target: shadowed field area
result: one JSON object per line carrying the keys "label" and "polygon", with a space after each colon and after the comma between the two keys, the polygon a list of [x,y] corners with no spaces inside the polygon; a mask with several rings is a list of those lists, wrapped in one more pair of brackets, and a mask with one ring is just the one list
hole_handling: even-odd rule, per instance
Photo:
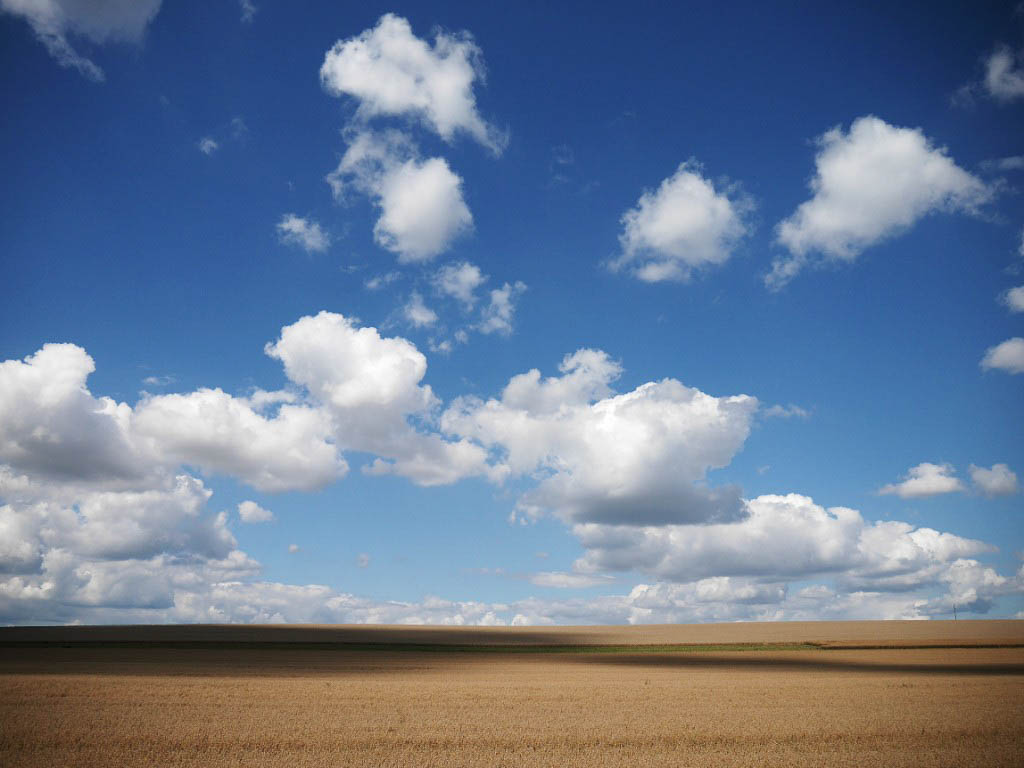
{"label": "shadowed field area", "polygon": [[[0,765],[351,766],[774,765],[821,766],[1020,766],[1024,728],[1024,622],[938,622],[920,629],[907,623],[847,623],[503,630],[373,627],[259,627],[7,628],[0,631]],[[838,648],[842,644],[895,646],[871,650]],[[490,646],[486,654],[466,647]]]}
{"label": "shadowed field area", "polygon": [[0,627],[0,646],[16,643],[78,643],[247,644],[286,643],[290,645],[345,644],[381,645],[548,646],[744,645],[815,644],[838,647],[882,647],[981,646],[1024,645],[1024,620],[990,620],[986,621],[862,621],[819,622],[741,622],[721,624],[609,626],[511,627],[386,626],[362,625],[192,625]]}

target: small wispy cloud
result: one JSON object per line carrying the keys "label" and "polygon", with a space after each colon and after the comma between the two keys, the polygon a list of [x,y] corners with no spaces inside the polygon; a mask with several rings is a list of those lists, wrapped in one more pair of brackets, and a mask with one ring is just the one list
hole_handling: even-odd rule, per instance
{"label": "small wispy cloud", "polygon": [[776,404],[762,410],[763,415],[768,418],[796,418],[805,420],[810,418],[812,412],[795,404],[790,404],[787,406]]}
{"label": "small wispy cloud", "polygon": [[569,165],[574,163],[575,157],[572,147],[566,144],[562,144],[552,148],[552,162],[557,165]]}
{"label": "small wispy cloud", "polygon": [[197,144],[200,151],[207,156],[214,154],[220,147],[219,143],[213,138],[209,136],[202,137]]}
{"label": "small wispy cloud", "polygon": [[387,273],[381,274],[368,279],[364,282],[364,286],[367,290],[376,291],[381,289],[389,285],[397,280],[401,277],[400,273],[396,271],[392,271]]}
{"label": "small wispy cloud", "polygon": [[285,244],[301,247],[309,253],[326,251],[330,244],[330,237],[316,221],[298,216],[293,213],[286,213],[276,226],[281,242]]}
{"label": "small wispy cloud", "polygon": [[251,23],[253,20],[259,8],[250,0],[239,0],[239,2],[241,13],[241,21],[244,23]]}
{"label": "small wispy cloud", "polygon": [[501,288],[492,290],[490,294],[490,303],[481,311],[481,320],[477,328],[483,334],[498,333],[504,335],[510,335],[513,329],[513,322],[515,311],[515,301],[528,288],[523,282],[518,281],[513,284],[506,282]]}
{"label": "small wispy cloud", "polygon": [[404,316],[413,326],[419,328],[434,325],[438,320],[438,315],[433,310],[426,306],[421,295],[415,291],[411,295],[409,300],[403,309]]}
{"label": "small wispy cloud", "polygon": [[434,275],[433,280],[436,289],[441,293],[456,299],[468,309],[472,308],[477,299],[474,291],[488,278],[481,273],[480,267],[468,262],[464,262],[445,265]]}
{"label": "small wispy cloud", "polygon": [[987,160],[983,161],[981,164],[982,169],[988,171],[1015,171],[1024,170],[1024,155],[1019,155]]}
{"label": "small wispy cloud", "polygon": [[595,576],[558,571],[536,572],[529,577],[529,581],[536,586],[571,589],[572,588],[587,588],[602,585],[606,585],[612,580],[608,577]]}
{"label": "small wispy cloud", "polygon": [[1005,45],[998,45],[983,61],[984,73],[980,80],[968,83],[957,89],[951,97],[951,103],[955,106],[965,108],[973,107],[977,97],[987,97],[997,102],[1005,104],[1024,98],[1024,52],[1018,52]]}

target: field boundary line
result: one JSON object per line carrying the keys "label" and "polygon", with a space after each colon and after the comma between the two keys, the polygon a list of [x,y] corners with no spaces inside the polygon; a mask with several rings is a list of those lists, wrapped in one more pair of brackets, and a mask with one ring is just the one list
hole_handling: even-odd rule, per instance
{"label": "field boundary line", "polygon": [[649,654],[737,652],[901,650],[956,649],[1001,649],[1024,648],[1024,643],[957,643],[867,644],[834,642],[754,643],[648,644],[531,644],[362,642],[329,641],[157,640],[16,640],[0,639],[0,648],[12,649],[29,648],[104,649],[253,650],[339,651],[502,654]]}

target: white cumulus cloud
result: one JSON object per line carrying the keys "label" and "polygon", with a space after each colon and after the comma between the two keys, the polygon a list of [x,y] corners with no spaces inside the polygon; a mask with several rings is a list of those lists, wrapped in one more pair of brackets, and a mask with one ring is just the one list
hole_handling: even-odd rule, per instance
{"label": "white cumulus cloud", "polygon": [[266,354],[281,361],[290,380],[306,388],[318,401],[336,412],[357,411],[367,408],[396,408],[402,413],[420,412],[431,407],[435,399],[430,387],[418,385],[426,372],[427,360],[410,341],[397,337],[385,338],[374,327],[359,327],[351,320],[339,314],[324,311],[314,316],[306,316],[282,329],[279,339],[266,345]]}
{"label": "white cumulus cloud", "polygon": [[1018,337],[1013,337],[987,350],[980,363],[981,367],[986,370],[993,369],[1001,370],[1011,374],[1024,373],[1024,338]]}
{"label": "white cumulus cloud", "polygon": [[312,400],[327,412],[338,448],[375,454],[380,457],[366,470],[373,474],[398,474],[423,485],[449,484],[463,477],[487,473],[486,450],[465,440],[447,441],[435,432],[420,432],[409,423],[409,417],[428,420],[439,404],[429,385],[420,385],[427,368],[426,358],[411,342],[399,337],[382,338],[375,327],[358,327],[349,319],[336,313],[322,312],[315,316],[308,316],[282,329],[280,339],[265,348],[268,355],[283,362],[288,379],[309,391]]}
{"label": "white cumulus cloud", "polygon": [[199,479],[184,475],[142,478],[129,486],[96,482],[86,485],[76,481],[14,474],[8,466],[0,468],[0,524],[0,616],[4,622],[89,620],[110,622],[119,614],[129,621],[143,621],[145,616],[167,621],[174,607],[176,590],[202,587],[213,581],[253,578],[259,566],[236,548],[236,541],[227,528],[227,513],[207,514],[206,505],[211,494]]}
{"label": "white cumulus cloud", "polygon": [[1014,313],[1024,312],[1024,285],[1008,289],[1001,297],[1002,301],[1009,310]]}
{"label": "white cumulus cloud", "polygon": [[[542,624],[663,623],[686,621],[833,618],[925,618],[958,610],[985,613],[998,596],[1024,592],[1024,573],[1004,577],[972,557],[992,549],[983,543],[897,522],[865,523],[854,510],[824,510],[803,496],[763,497],[752,501],[748,519],[727,525],[638,527],[588,524],[575,529],[588,551],[571,572],[551,571],[530,576],[539,587],[581,588],[614,581],[607,572],[637,568],[657,576],[656,583],[635,585],[627,594],[552,600],[532,597],[508,603],[457,602],[430,596],[419,602],[378,601],[336,591],[322,585],[291,585],[258,580],[260,565],[237,548],[225,513],[208,514],[209,492],[198,479],[183,475],[134,490],[96,490],[54,481],[38,482],[0,469],[0,549],[0,621],[5,623],[80,622],[92,623],[227,622],[269,623]],[[790,593],[789,580],[817,582]],[[368,566],[370,557],[360,554],[356,565]],[[300,553],[299,544],[289,544],[288,552]]]}
{"label": "white cumulus cloud", "polygon": [[357,117],[363,120],[379,116],[408,116],[416,118],[448,142],[458,133],[466,133],[499,155],[507,143],[507,137],[479,116],[473,90],[475,82],[483,82],[484,72],[481,51],[468,32],[452,34],[438,31],[432,46],[414,35],[408,20],[393,14],[386,14],[380,18],[376,27],[364,31],[358,36],[337,42],[327,53],[320,71],[321,84],[330,94],[351,96],[358,101]]}
{"label": "white cumulus cloud", "polygon": [[[497,399],[459,398],[444,412],[425,379],[427,358],[411,343],[337,314],[325,312],[288,324],[265,352],[284,366],[288,389],[234,396],[216,389],[144,397],[134,406],[91,394],[86,381],[96,365],[84,350],[72,344],[49,344],[25,359],[0,362],[0,622],[266,622],[512,624],[661,622],[798,618],[925,618],[958,610],[985,613],[999,596],[1024,592],[1024,572],[1006,576],[973,559],[994,549],[980,542],[898,521],[867,522],[855,509],[820,507],[804,496],[766,496],[746,501],[733,486],[711,484],[709,471],[727,466],[746,440],[759,406],[752,396],[714,397],[670,379],[649,382],[621,395],[612,389],[622,366],[600,350],[582,349],[564,358],[557,376],[544,377],[535,369],[511,378]],[[323,587],[258,581],[260,565],[238,548],[227,512],[209,512],[210,490],[182,466],[229,474],[264,490],[315,488],[345,472],[344,451],[371,454],[370,474],[399,474],[426,486],[474,475],[517,482],[518,512],[527,518],[550,511],[569,524],[585,550],[570,571],[551,570],[526,576],[539,587],[581,588],[613,583],[616,572],[641,571],[655,580],[625,594],[556,600],[529,598],[508,603],[457,602],[434,597],[411,603],[367,599]],[[1004,464],[969,469],[975,487],[993,496],[1016,489],[1016,475]],[[235,522],[272,520],[272,513],[251,500],[241,502]],[[947,467],[932,465],[907,480],[939,475],[958,482]]]}
{"label": "white cumulus cloud", "polygon": [[463,198],[461,177],[453,172],[445,159],[437,157],[421,160],[408,137],[398,132],[390,131],[381,134],[362,132],[354,135],[337,168],[326,177],[336,198],[343,199],[349,187],[369,196],[381,212],[374,228],[375,241],[382,247],[397,254],[402,263],[428,261],[448,249],[455,239],[472,228],[473,218]]}
{"label": "white cumulus cloud", "polygon": [[924,462],[914,467],[910,468],[902,481],[895,484],[887,484],[879,490],[879,494],[887,494],[896,495],[902,498],[921,498],[964,490],[964,485],[955,475],[955,471],[950,464],[937,464]]}
{"label": "white cumulus cloud", "polygon": [[488,279],[481,272],[479,267],[471,263],[465,261],[446,265],[434,275],[434,284],[438,291],[459,301],[468,309],[472,308],[478,298],[474,291]]}
{"label": "white cumulus cloud", "polygon": [[765,282],[771,287],[781,287],[812,261],[812,254],[819,253],[827,260],[851,262],[869,246],[906,230],[923,217],[935,211],[974,211],[992,197],[992,190],[979,179],[956,165],[944,148],[938,147],[919,129],[893,126],[872,115],[855,119],[848,132],[837,126],[817,139],[816,174],[809,184],[814,195],[777,226],[777,240],[790,254],[775,260]]}
{"label": "white cumulus cloud", "polygon": [[643,281],[688,280],[694,271],[723,263],[729,259],[739,242],[750,230],[746,216],[752,208],[751,202],[733,188],[716,189],[713,183],[703,176],[701,165],[692,159],[680,165],[674,174],[663,181],[656,191],[644,191],[636,206],[622,215],[623,231],[619,238],[623,253],[610,264],[613,269],[630,268],[634,275]]}
{"label": "white cumulus cloud", "polygon": [[131,480],[150,474],[152,467],[144,444],[140,444],[132,431],[132,408],[107,397],[94,398],[86,387],[86,380],[95,369],[95,363],[85,350],[75,345],[50,343],[22,361],[8,360],[0,363],[0,462],[36,477],[85,482],[116,479]]}
{"label": "white cumulus cloud", "polygon": [[276,227],[281,242],[302,248],[309,253],[326,251],[330,244],[330,238],[317,221],[299,216],[293,213],[287,213],[281,218]]}
{"label": "white cumulus cloud", "polygon": [[403,308],[403,313],[407,321],[417,328],[427,327],[436,324],[438,320],[438,314],[425,305],[423,299],[422,295],[413,290],[409,300]]}
{"label": "white cumulus cloud", "polygon": [[363,470],[375,474],[398,474],[424,485],[449,483],[473,474],[491,474],[485,449],[467,440],[445,440],[434,425],[440,404],[429,386],[420,384],[426,372],[426,358],[410,341],[381,336],[375,328],[361,328],[342,315],[324,312],[284,327],[278,340],[266,346],[265,353],[283,363],[290,389],[277,392],[257,391],[243,398],[214,387],[189,392],[155,395],[145,393],[135,406],[90,394],[85,382],[96,366],[85,350],[72,344],[48,344],[25,360],[0,362],[0,465],[33,477],[84,484],[130,484],[161,478],[183,466],[237,478],[262,491],[311,490],[325,486],[348,473],[343,451],[365,452],[378,458]]}
{"label": "white cumulus cloud", "polygon": [[78,53],[67,39],[70,34],[80,35],[95,43],[118,42],[139,43],[149,23],[159,10],[162,0],[104,0],[100,3],[86,0],[0,0],[0,10],[22,17],[26,20],[50,54],[61,66],[77,69],[83,76],[95,81],[103,81],[105,76],[101,68],[92,61]]}
{"label": "white cumulus cloud", "polygon": [[990,468],[981,467],[971,464],[969,470],[973,485],[983,494],[990,497],[1011,495],[1017,493],[1019,488],[1017,475],[1004,463],[996,463]]}
{"label": "white cumulus cloud", "polygon": [[514,283],[506,283],[500,288],[490,291],[490,301],[481,311],[481,317],[477,329],[482,333],[487,334],[496,333],[507,335],[512,333],[516,299],[526,290],[527,286],[519,280]]}
{"label": "white cumulus cloud", "polygon": [[203,389],[188,393],[145,397],[136,407],[132,419],[132,432],[166,463],[174,462],[201,468],[207,472],[235,476],[262,491],[309,490],[322,487],[345,475],[348,469],[346,462],[338,454],[325,413],[311,405],[281,404],[275,416],[268,417],[244,399],[235,397],[218,389]]}
{"label": "white cumulus cloud", "polygon": [[240,518],[242,522],[252,524],[266,522],[270,522],[274,520],[274,516],[272,512],[260,506],[255,501],[247,500],[239,504],[237,510]]}
{"label": "white cumulus cloud", "polygon": [[745,513],[737,486],[709,486],[707,471],[726,466],[745,441],[757,406],[756,398],[742,396],[716,398],[670,379],[644,384],[625,394],[614,395],[610,386],[622,369],[602,351],[583,349],[565,357],[560,366],[561,376],[542,379],[537,369],[512,378],[499,399],[458,398],[442,416],[441,425],[447,433],[475,440],[500,455],[495,470],[502,475],[538,477],[539,483],[520,497],[519,509],[531,518],[550,510],[566,521],[596,521],[634,524],[689,523],[740,519]]}
{"label": "white cumulus cloud", "polygon": [[642,527],[593,523],[578,524],[572,529],[587,552],[575,563],[575,571],[585,574],[638,569],[664,581],[685,583],[719,576],[763,578],[778,582],[834,574],[845,590],[902,590],[937,582],[952,562],[994,550],[982,542],[895,521],[866,522],[858,511],[841,507],[825,509],[804,495],[764,496],[746,502],[748,516],[740,521],[700,526],[663,525]]}

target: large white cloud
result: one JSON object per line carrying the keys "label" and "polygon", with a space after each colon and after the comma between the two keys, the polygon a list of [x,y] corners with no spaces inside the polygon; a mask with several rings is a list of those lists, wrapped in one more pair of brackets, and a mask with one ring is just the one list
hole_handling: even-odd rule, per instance
{"label": "large white cloud", "polygon": [[344,475],[349,467],[337,452],[326,415],[316,408],[304,405],[281,404],[273,417],[267,416],[245,399],[232,396],[219,389],[203,389],[188,393],[146,397],[136,406],[133,418],[133,433],[149,444],[153,453],[164,460],[201,468],[206,472],[232,475],[263,491],[310,490],[324,486]]}
{"label": "large white cloud", "polygon": [[281,361],[293,389],[280,392],[257,391],[245,398],[207,387],[184,393],[144,395],[134,407],[90,394],[85,382],[95,363],[83,349],[72,344],[49,344],[23,361],[11,360],[0,363],[0,465],[36,478],[126,488],[165,477],[182,465],[208,473],[233,476],[262,491],[313,490],[343,477],[349,468],[341,451],[367,452],[378,457],[365,471],[403,475],[423,485],[453,482],[470,474],[493,474],[486,461],[486,449],[465,439],[446,440],[431,426],[440,404],[428,385],[421,385],[427,365],[425,356],[407,339],[382,337],[375,328],[360,328],[342,315],[323,312],[284,327],[278,340],[266,346],[266,354]]}
{"label": "large white cloud", "polygon": [[[973,558],[992,549],[981,542],[899,522],[868,523],[853,509],[823,509],[804,496],[762,497],[745,503],[734,488],[711,486],[708,471],[728,464],[747,436],[758,405],[750,396],[715,398],[667,378],[618,395],[611,389],[622,368],[601,351],[581,350],[563,359],[559,376],[543,378],[536,369],[512,378],[498,399],[459,399],[437,420],[438,400],[424,382],[427,359],[406,339],[385,337],[338,314],[323,312],[288,325],[265,351],[283,364],[290,389],[236,397],[214,389],[144,398],[134,407],[92,395],[85,386],[94,361],[75,345],[48,345],[26,360],[0,363],[0,622],[292,621],[487,624],[650,622],[774,618],[921,618],[958,609],[984,613],[1000,595],[1022,591],[1022,575],[1004,576]],[[259,565],[236,547],[227,512],[213,512],[204,482],[178,469],[180,463],[234,476],[267,489],[315,487],[345,471],[341,450],[377,455],[368,472],[398,474],[428,486],[482,473],[495,482],[512,476],[528,488],[518,506],[526,516],[550,510],[569,523],[586,552],[571,571],[550,571],[529,577],[539,588],[594,588],[619,571],[640,571],[654,580],[623,595],[500,603],[457,602],[433,598],[411,603],[373,601],[320,586],[258,582]],[[1009,469],[995,464],[990,470],[970,468],[977,487],[1007,489]],[[243,521],[270,518],[270,514],[250,501],[238,506]],[[791,594],[790,582],[820,581]]]}
{"label": "large white cloud", "polygon": [[610,384],[622,370],[602,351],[583,349],[565,357],[560,366],[561,376],[542,379],[537,369],[512,378],[499,399],[460,398],[441,416],[442,429],[454,435],[475,440],[500,454],[495,471],[512,476],[533,475],[543,479],[520,499],[520,509],[529,516],[551,511],[568,521],[596,521],[637,524],[678,522],[691,523],[737,519],[744,514],[739,489],[733,486],[711,487],[707,481],[708,470],[726,466],[745,441],[758,401],[750,396],[715,398],[672,379],[650,382],[622,395],[612,395]]}
{"label": "large white cloud", "polygon": [[130,491],[93,491],[76,495],[74,509],[53,499],[40,502],[34,508],[40,519],[40,538],[46,547],[73,552],[93,560],[145,559],[163,553],[173,554],[184,553],[214,558],[226,557],[237,544],[226,528],[226,516],[201,515],[211,494],[201,481],[187,475],[180,475],[156,487]]}
{"label": "large white cloud", "polygon": [[375,240],[380,246],[397,254],[400,262],[420,262],[429,260],[448,249],[457,237],[472,228],[473,220],[462,194],[462,179],[451,170],[446,160],[438,157],[421,160],[409,138],[397,131],[379,133],[363,132],[352,135],[350,143],[338,166],[327,178],[336,198],[343,199],[349,187],[369,196],[381,211],[374,228]]}
{"label": "large white cloud", "polygon": [[84,349],[71,344],[49,344],[23,361],[8,360],[0,364],[0,462],[32,476],[63,481],[117,483],[127,487],[145,477],[163,476],[179,464],[200,467],[210,472],[232,474],[263,490],[308,489],[324,485],[344,473],[347,468],[332,446],[323,417],[313,407],[283,404],[273,418],[259,412],[260,393],[255,403],[217,390],[203,389],[190,393],[144,397],[134,408],[106,397],[95,398],[86,387],[86,379],[96,366]]}
{"label": "large white cloud", "polygon": [[1012,374],[1024,373],[1024,337],[1013,337],[988,349],[982,359],[980,365],[984,370],[997,369]]}
{"label": "large white cloud", "polygon": [[54,570],[55,563],[90,563],[145,560],[162,555],[187,558],[222,559],[230,556],[237,543],[226,527],[227,514],[208,515],[205,510],[210,493],[199,479],[184,475],[148,481],[131,490],[112,490],[50,479],[35,481],[32,477],[15,475],[8,469],[0,469],[0,497],[7,502],[0,507],[0,527],[9,537],[0,549],[0,572],[39,576],[43,587],[47,587],[46,573]]}
{"label": "large white cloud", "polygon": [[[382,338],[376,330],[359,328],[343,316],[322,313],[287,326],[266,352],[283,363],[293,390],[236,397],[217,389],[143,397],[135,407],[91,395],[85,384],[95,364],[84,350],[72,344],[50,344],[24,360],[0,362],[0,621],[104,621],[239,620],[276,617],[272,594],[335,596],[324,588],[252,585],[260,565],[239,550],[229,530],[227,512],[208,512],[210,493],[200,479],[177,471],[180,464],[234,476],[262,490],[312,489],[339,478],[348,468],[339,450],[363,450],[379,455],[370,472],[400,474],[428,486],[487,471],[485,450],[465,441],[450,442],[411,426],[408,416],[428,423],[437,404],[429,387],[421,386],[427,360],[405,339]],[[242,502],[238,515],[248,523],[273,517],[253,502]],[[263,603],[220,605],[218,595],[263,594]],[[318,616],[339,616],[321,600]]]}
{"label": "large white cloud", "polygon": [[[540,587],[582,588],[608,582],[607,571],[642,569],[660,580],[635,586],[626,594],[552,600],[533,597],[505,603],[453,601],[430,597],[417,602],[376,601],[317,585],[295,585],[258,581],[260,565],[238,549],[224,513],[208,513],[210,493],[199,480],[185,475],[136,491],[105,491],[49,480],[39,483],[0,468],[0,613],[0,622],[270,622],[500,624],[655,623],[716,620],[807,618],[924,618],[953,610],[986,612],[998,596],[1023,591],[1022,574],[1004,577],[971,557],[991,549],[980,542],[896,522],[865,523],[854,510],[824,510],[802,496],[764,497],[752,501],[750,518],[729,525],[653,527],[582,525],[575,528],[588,552],[573,572],[538,573],[531,580]],[[788,581],[820,580],[791,594]]]}
{"label": "large white cloud", "polygon": [[750,231],[747,216],[752,207],[751,202],[733,188],[716,189],[714,184],[702,175],[702,168],[694,159],[680,165],[673,175],[663,181],[656,191],[644,191],[636,206],[622,215],[623,233],[619,236],[623,254],[611,263],[613,269],[629,268],[638,279],[650,282],[669,280],[687,281],[695,270],[721,264],[728,260],[741,239]]}
{"label": "large white cloud", "polygon": [[627,593],[563,599],[528,598],[507,602],[454,601],[431,596],[415,602],[373,600],[315,584],[293,585],[255,580],[259,565],[236,552],[223,559],[187,563],[163,555],[147,560],[77,564],[65,556],[50,556],[44,578],[16,576],[0,581],[0,617],[9,622],[78,621],[93,623],[193,622],[483,625],[622,624],[674,623],[712,621],[808,619],[920,619],[959,611],[988,612],[995,597],[1022,591],[1021,573],[1007,578],[972,559],[955,560],[940,575],[936,587],[947,592],[838,591],[823,582],[792,591],[786,584],[739,577],[713,577],[683,584],[663,582],[637,585]]}
{"label": "large white cloud", "polygon": [[872,115],[855,119],[848,132],[837,126],[819,137],[815,176],[809,184],[814,195],[777,226],[777,241],[789,251],[788,256],[776,259],[766,281],[770,287],[781,287],[810,263],[815,252],[832,261],[853,261],[865,248],[905,230],[927,214],[937,211],[974,211],[992,197],[992,190],[979,179],[956,165],[944,148],[938,147],[919,129],[893,126]]}
{"label": "large white cloud", "polygon": [[[0,588],[0,622],[120,621],[125,622],[173,621],[175,602],[192,591],[206,592],[212,584],[256,577],[260,565],[236,548],[236,541],[227,528],[227,514],[208,514],[204,508],[209,494],[197,479],[181,475],[164,486],[143,491],[91,491],[48,485],[30,500],[22,498],[0,507],[0,530],[20,526],[20,545],[31,553],[31,558],[10,559],[5,546],[0,551]],[[0,495],[7,495],[0,484]]]}
{"label": "large white cloud", "polygon": [[304,387],[331,416],[335,441],[343,449],[372,453],[380,457],[368,470],[376,474],[399,474],[425,485],[449,483],[466,476],[489,472],[484,449],[465,440],[445,441],[436,433],[420,432],[410,425],[410,416],[428,420],[439,404],[429,385],[420,385],[428,367],[425,356],[410,342],[401,338],[384,338],[372,327],[357,328],[347,317],[323,311],[316,316],[306,317],[283,329],[279,340],[266,346],[267,354],[281,361],[290,380]]}
{"label": "large white cloud", "polygon": [[964,485],[955,475],[955,469],[949,464],[937,464],[924,462],[914,467],[910,468],[902,481],[895,484],[887,484],[879,490],[879,494],[890,494],[897,495],[902,498],[921,498],[964,490]]}
{"label": "large white cloud", "polygon": [[26,18],[39,39],[61,66],[74,68],[89,79],[102,82],[105,73],[95,63],[78,53],[68,41],[68,34],[81,35],[96,43],[104,43],[110,41],[139,42],[147,26],[160,8],[161,0],[36,0],[0,0],[0,10]]}
{"label": "large white cloud", "polygon": [[587,552],[576,562],[576,571],[584,574],[637,569],[660,580],[686,583],[715,576],[752,577],[780,582],[832,575],[848,590],[905,590],[936,582],[951,562],[993,550],[982,542],[894,521],[866,522],[858,511],[841,507],[825,509],[806,496],[791,494],[784,496],[762,496],[747,502],[748,517],[736,522],[698,526],[669,525],[641,527],[595,523],[578,524],[572,529]]}
{"label": "large white cloud", "polygon": [[132,408],[106,397],[94,398],[86,387],[86,379],[95,369],[94,360],[81,348],[71,344],[47,344],[23,361],[9,360],[0,363],[0,461],[36,477],[82,481],[138,478],[149,471],[150,465],[142,446],[137,445],[131,430]]}
{"label": "large white cloud", "polygon": [[338,314],[324,311],[314,316],[306,316],[282,329],[279,339],[266,345],[266,354],[281,361],[289,379],[307,389],[317,400],[337,413],[370,409],[396,409],[400,414],[428,410],[436,401],[429,386],[419,386],[427,368],[426,357],[410,342],[400,337],[384,338],[374,327],[359,327],[350,319]]}
{"label": "large white cloud", "polygon": [[338,41],[327,53],[320,71],[321,83],[330,94],[353,96],[358,102],[357,116],[363,120],[378,116],[410,116],[418,119],[450,142],[458,132],[466,133],[498,155],[508,141],[504,135],[481,118],[477,110],[473,87],[484,75],[481,51],[467,32],[453,34],[437,32],[433,46],[414,35],[407,20],[392,13],[380,17],[377,26],[349,39]]}

